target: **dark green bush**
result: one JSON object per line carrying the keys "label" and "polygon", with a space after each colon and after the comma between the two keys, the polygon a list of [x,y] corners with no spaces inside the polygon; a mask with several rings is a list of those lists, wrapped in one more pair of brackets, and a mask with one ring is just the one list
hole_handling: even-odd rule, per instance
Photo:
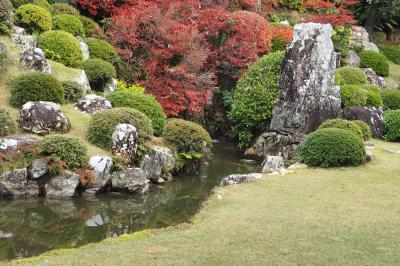
{"label": "dark green bush", "polygon": [[393,89],[387,88],[380,91],[383,102],[383,105],[387,108],[394,110],[396,109],[400,109],[400,90],[396,89]]}
{"label": "dark green bush", "polygon": [[204,147],[204,143],[208,146],[210,146],[212,140],[208,132],[201,126],[195,123],[188,121],[180,119],[170,119],[167,123],[164,130],[164,136],[167,140],[176,145],[179,151],[185,152],[194,151],[198,152],[202,152]]}
{"label": "dark green bush", "polygon": [[360,53],[361,63],[361,67],[364,68],[370,68],[374,70],[378,75],[383,76],[385,77],[389,75],[389,63],[387,57],[382,54],[377,52],[369,51],[364,51]]}
{"label": "dark green bush", "polygon": [[381,90],[379,86],[371,84],[367,84],[360,87],[363,91],[365,91],[367,99],[366,102],[366,106],[373,106],[379,108],[383,106],[383,101],[381,96],[380,93]]}
{"label": "dark green bush", "polygon": [[351,85],[366,84],[367,82],[367,77],[363,70],[362,69],[350,66],[345,66],[347,67],[343,67],[336,70],[336,78],[340,80],[340,82],[336,85]]}
{"label": "dark green bush", "polygon": [[13,7],[16,8],[20,7],[20,6],[31,3],[31,0],[10,0],[12,4]]}
{"label": "dark green bush", "polygon": [[345,120],[341,119],[331,119],[323,122],[319,128],[321,129],[328,128],[338,128],[346,130],[348,130],[360,138],[363,139],[363,133],[361,129],[358,125],[359,124],[354,123],[354,121]]}
{"label": "dark green bush", "polygon": [[14,107],[19,107],[26,103],[30,101],[50,101],[58,103],[64,103],[64,91],[61,83],[51,75],[37,72],[33,72],[19,76],[13,83],[11,87],[11,95],[10,102]]}
{"label": "dark green bush", "polygon": [[299,151],[301,159],[308,165],[313,166],[329,167],[342,166],[354,166],[363,164],[366,160],[366,152],[361,138],[360,138],[350,131],[337,128],[326,128],[324,129],[320,129],[307,136]]}
{"label": "dark green bush", "polygon": [[384,121],[386,136],[385,134],[385,139],[389,141],[399,141],[400,139],[400,110],[391,110],[384,113]]}
{"label": "dark green bush", "polygon": [[8,111],[4,109],[0,109],[0,137],[3,137],[7,135],[15,133],[17,128],[16,122],[13,120]]}
{"label": "dark green bush", "polygon": [[344,107],[357,106],[365,106],[367,101],[367,97],[365,91],[360,88],[360,86],[356,85],[342,85],[341,88],[340,95],[341,93],[342,106]]}
{"label": "dark green bush", "polygon": [[116,70],[114,66],[110,63],[101,59],[90,59],[82,62],[80,66],[85,71],[89,81],[91,88],[97,91],[102,91],[107,83],[111,81],[112,79],[116,77]]}
{"label": "dark green bush", "polygon": [[83,89],[82,85],[72,81],[66,81],[61,83],[64,89],[65,99],[65,101],[70,103],[74,103],[81,99],[84,95],[85,94]]}
{"label": "dark green bush", "polygon": [[117,125],[123,123],[130,124],[136,127],[138,131],[139,136],[139,140],[142,142],[151,138],[153,134],[153,131],[151,121],[148,117],[139,111],[131,108],[115,108],[113,109],[97,111],[92,117],[90,121],[88,132],[88,140],[92,143],[100,147],[108,149],[111,148],[112,141],[111,137]]}
{"label": "dark green bush", "polygon": [[34,34],[38,34],[50,30],[52,27],[52,21],[50,13],[45,9],[39,6],[31,4],[27,4],[21,6],[15,11],[14,20],[17,25],[22,27],[26,29],[28,33]]}
{"label": "dark green bush", "polygon": [[69,168],[74,169],[81,168],[85,168],[88,163],[87,146],[80,140],[76,138],[69,137],[61,135],[48,135],[43,140],[43,154],[45,155],[58,157],[60,160],[65,162]]}
{"label": "dark green bush", "polygon": [[[252,66],[248,70],[244,77],[239,80],[233,94],[225,96],[225,102],[231,107],[228,116],[230,121],[236,129],[233,133],[240,142],[240,146],[245,146],[249,145],[253,134],[267,127],[268,121],[271,117],[272,113],[279,90],[278,82],[279,74],[284,55],[284,52],[280,51],[266,55],[261,58]],[[241,136],[247,135],[246,138]]]}
{"label": "dark green bush", "polygon": [[53,15],[66,14],[67,14],[75,16],[79,16],[79,11],[72,6],[66,3],[55,3],[52,5]]}
{"label": "dark green bush", "polygon": [[64,30],[62,31],[68,32],[75,36],[84,36],[84,31],[82,22],[80,21],[78,17],[72,15],[66,14],[61,14],[53,17],[53,29],[56,30]]}
{"label": "dark green bush", "polygon": [[91,37],[93,37],[99,35],[99,34],[102,35],[104,34],[103,31],[99,25],[93,20],[85,16],[79,16],[79,18],[81,21],[83,25],[84,30],[86,34],[86,36]]}
{"label": "dark green bush", "polygon": [[352,121],[352,122],[358,125],[361,130],[363,135],[363,139],[366,140],[370,140],[372,138],[372,134],[371,129],[369,125],[363,121],[357,120]]}
{"label": "dark green bush", "polygon": [[107,96],[107,99],[111,102],[113,107],[128,107],[133,108],[145,114],[152,122],[153,128],[156,135],[162,135],[166,121],[166,116],[161,106],[153,96],[148,94],[143,94],[137,93],[130,91],[118,91]]}
{"label": "dark green bush", "polygon": [[105,41],[93,38],[87,38],[86,42],[89,48],[89,51],[91,58],[96,58],[101,59],[108,62],[112,64],[114,64],[119,61],[118,60],[118,54],[113,46],[109,43]]}
{"label": "dark green bush", "polygon": [[400,64],[400,46],[398,45],[381,45],[379,46],[381,53],[382,53],[391,61],[396,64]]}
{"label": "dark green bush", "polygon": [[46,32],[39,36],[38,40],[38,44],[40,48],[45,52],[46,58],[56,61],[63,64],[67,66],[74,67],[78,65],[83,59],[83,55],[79,41],[75,39],[73,35],[67,32],[58,30],[54,30]]}

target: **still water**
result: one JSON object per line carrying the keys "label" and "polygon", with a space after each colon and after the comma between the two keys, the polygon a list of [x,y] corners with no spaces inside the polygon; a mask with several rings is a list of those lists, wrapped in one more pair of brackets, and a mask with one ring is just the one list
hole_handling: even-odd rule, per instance
{"label": "still water", "polygon": [[113,193],[98,196],[92,199],[79,198],[68,201],[58,201],[42,199],[36,200],[0,200],[0,261],[37,255],[52,249],[78,247],[88,243],[97,242],[106,238],[150,228],[157,228],[173,225],[187,221],[198,211],[201,205],[208,197],[212,189],[219,184],[221,179],[227,175],[237,173],[248,173],[254,171],[254,166],[240,164],[241,153],[232,144],[225,142],[219,142],[214,145],[214,155],[207,169],[202,174],[195,176],[184,176],[175,178],[172,182],[159,186],[153,185],[147,195],[141,196]]}

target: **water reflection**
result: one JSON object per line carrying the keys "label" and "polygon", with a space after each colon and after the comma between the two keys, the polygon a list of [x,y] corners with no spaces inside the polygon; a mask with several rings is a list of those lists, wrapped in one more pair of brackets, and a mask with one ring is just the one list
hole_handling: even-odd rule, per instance
{"label": "water reflection", "polygon": [[214,145],[214,156],[205,173],[194,176],[186,176],[180,177],[169,183],[161,186],[152,186],[149,193],[143,196],[135,196],[117,193],[107,194],[88,199],[80,198],[68,201],[59,201],[42,199],[34,200],[0,200],[0,260],[37,255],[49,250],[57,248],[76,247],[92,242],[96,242],[108,237],[114,237],[122,234],[150,228],[162,227],[172,225],[186,221],[198,210],[202,202],[207,199],[211,190],[217,185],[224,176],[233,173],[244,173],[252,171],[254,166],[246,166],[240,163],[240,153],[230,144],[222,142]]}

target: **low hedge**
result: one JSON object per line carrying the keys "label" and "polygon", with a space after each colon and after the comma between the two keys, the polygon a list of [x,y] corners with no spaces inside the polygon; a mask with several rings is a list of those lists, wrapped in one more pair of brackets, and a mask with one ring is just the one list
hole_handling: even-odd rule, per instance
{"label": "low hedge", "polygon": [[44,33],[40,35],[38,39],[38,43],[39,47],[43,50],[47,58],[58,62],[70,67],[75,67],[83,60],[83,55],[79,41],[71,34],[67,32],[59,30],[53,30]]}
{"label": "low hedge", "polygon": [[87,146],[79,139],[61,135],[48,135],[43,140],[43,155],[54,156],[61,160],[65,162],[67,166],[71,169],[81,168],[85,168],[88,163]]}
{"label": "low hedge", "polygon": [[8,111],[4,109],[0,109],[0,137],[3,137],[10,134],[14,134],[16,132],[17,128],[16,122],[14,121]]}
{"label": "low hedge", "polygon": [[54,3],[52,6],[53,15],[66,14],[72,15],[75,16],[79,16],[79,11],[72,6],[66,3]]}
{"label": "low hedge", "polygon": [[78,101],[83,97],[85,93],[83,89],[82,85],[72,81],[65,81],[61,83],[64,89],[65,98],[65,102],[74,103]]}
{"label": "low hedge", "polygon": [[399,141],[400,139],[400,110],[391,110],[384,113],[384,121],[386,135],[385,133],[385,139],[389,141]]}
{"label": "low hedge", "polygon": [[400,109],[400,90],[396,89],[393,89],[387,88],[380,91],[382,92],[380,92],[383,102],[383,104],[386,108],[394,110],[396,109]]}
{"label": "low hedge", "polygon": [[338,85],[353,85],[366,84],[367,82],[367,77],[365,73],[362,69],[355,67],[349,66],[345,66],[347,67],[343,67],[336,70],[336,77]]}
{"label": "low hedge", "polygon": [[145,114],[152,122],[153,128],[156,135],[162,135],[166,121],[166,116],[160,104],[152,95],[136,93],[131,91],[118,91],[107,96],[107,99],[111,102],[113,107],[128,107],[133,108]]}
{"label": "low hedge", "polygon": [[398,45],[380,45],[379,47],[382,54],[383,54],[391,61],[396,64],[400,64],[400,46]]}
{"label": "low hedge", "polygon": [[117,125],[123,123],[130,124],[136,127],[139,135],[139,139],[142,143],[146,140],[150,139],[153,135],[153,131],[151,121],[148,117],[139,111],[131,108],[115,108],[107,110],[102,110],[95,113],[91,118],[89,126],[88,133],[87,137],[90,142],[102,148],[111,149],[112,135],[114,132]]}
{"label": "low hedge", "polygon": [[361,129],[358,124],[354,123],[354,121],[352,121],[341,119],[331,119],[323,122],[319,128],[321,129],[328,128],[338,128],[350,131],[361,139],[363,139],[363,133]]}
{"label": "low hedge", "polygon": [[14,20],[15,24],[26,29],[27,32],[31,34],[39,34],[46,31],[51,30],[52,26],[52,21],[51,14],[45,9],[39,6],[31,4],[27,4],[19,7],[15,12],[14,16]]}
{"label": "low hedge", "polygon": [[61,14],[53,17],[53,29],[56,30],[62,30],[66,32],[68,32],[75,36],[83,36],[85,35],[83,25],[79,18],[75,16],[67,14]]}
{"label": "low hedge", "polygon": [[33,72],[19,76],[13,83],[11,87],[11,95],[10,102],[14,107],[19,107],[30,101],[50,101],[58,103],[64,103],[64,90],[61,83],[51,75],[37,72]]}
{"label": "low hedge", "polygon": [[82,62],[80,66],[81,69],[85,70],[85,72],[89,81],[91,88],[97,91],[103,91],[106,84],[110,82],[114,78],[116,77],[116,70],[114,66],[110,63],[101,59],[90,59]]}
{"label": "low hedge", "polygon": [[369,51],[364,51],[360,53],[360,56],[361,60],[360,64],[362,68],[370,68],[374,70],[379,76],[383,76],[385,77],[389,75],[389,62],[385,55],[382,54],[377,52]]}
{"label": "low hedge", "polygon": [[203,143],[210,147],[212,139],[209,134],[203,127],[198,124],[188,121],[181,119],[169,119],[165,127],[163,136],[169,141],[177,146],[178,150],[183,152],[194,151],[198,152],[202,152],[204,147]]}
{"label": "low hedge", "polygon": [[363,121],[357,120],[352,121],[352,122],[358,125],[361,130],[361,131],[363,135],[363,139],[366,140],[370,140],[372,137],[372,133],[371,128],[368,124]]}
{"label": "low hedge", "polygon": [[307,165],[324,167],[347,166],[357,166],[365,163],[366,159],[366,151],[362,140],[352,132],[347,130],[336,128],[326,128],[324,129],[320,129],[307,136],[299,150],[299,154],[301,158]]}
{"label": "low hedge", "polygon": [[108,62],[112,64],[114,64],[118,62],[119,58],[118,54],[114,47],[109,43],[105,41],[93,38],[88,38],[87,37],[86,42],[89,48],[89,51],[91,58],[96,58],[101,59]]}

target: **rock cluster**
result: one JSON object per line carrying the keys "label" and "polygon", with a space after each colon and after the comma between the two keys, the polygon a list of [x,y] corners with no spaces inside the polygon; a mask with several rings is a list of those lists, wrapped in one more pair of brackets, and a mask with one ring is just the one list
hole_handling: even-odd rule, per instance
{"label": "rock cluster", "polygon": [[37,101],[39,102],[29,102],[23,105],[20,114],[19,123],[22,130],[34,133],[41,135],[46,135],[52,133],[65,133],[70,131],[71,127],[70,122],[60,109],[60,107],[58,104],[51,102]]}
{"label": "rock cluster", "polygon": [[259,173],[253,173],[249,174],[233,175],[230,175],[226,177],[223,178],[220,185],[222,186],[226,186],[243,183],[246,183],[260,179],[264,176],[263,175]]}
{"label": "rock cluster", "polygon": [[120,124],[116,126],[115,131],[112,136],[112,151],[113,155],[123,157],[131,165],[133,165],[135,158],[139,142],[139,138],[138,133],[136,129],[133,125],[127,124]]}
{"label": "rock cluster", "polygon": [[176,162],[176,158],[170,149],[166,147],[154,146],[148,154],[146,154],[143,160],[142,167],[145,177],[155,183],[163,183],[172,179],[171,173],[174,167]]}
{"label": "rock cluster", "polygon": [[36,137],[23,135],[15,135],[4,138],[0,138],[0,152],[7,152],[35,146],[39,144],[40,143],[40,139]]}
{"label": "rock cluster", "polygon": [[110,172],[111,174],[111,169],[113,162],[111,158],[106,156],[92,156],[89,161],[89,166],[92,171],[93,169],[93,178],[89,180],[86,186],[85,194],[92,195],[96,194],[103,191],[109,183],[111,177]]}
{"label": "rock cluster", "polygon": [[112,189],[115,191],[120,191],[132,193],[136,193],[143,194],[149,191],[149,182],[146,178],[143,172],[140,168],[131,168],[123,171],[113,172],[111,179]]}
{"label": "rock cluster", "polygon": [[365,68],[364,71],[367,77],[368,83],[376,85],[380,87],[381,88],[386,88],[387,86],[386,80],[382,77],[378,76],[374,70],[370,68]]}
{"label": "rock cluster", "polygon": [[350,41],[350,47],[356,50],[361,48],[362,49],[366,51],[370,51],[379,52],[379,47],[378,49],[377,45],[370,41],[369,35],[367,31],[364,27],[358,26],[353,26],[352,29],[352,35]]}
{"label": "rock cluster", "polygon": [[254,151],[257,157],[261,158],[265,158],[267,156],[282,156],[286,159],[293,158],[297,149],[300,144],[304,139],[304,134],[288,134],[273,132],[268,132],[260,135],[256,142],[254,146]]}
{"label": "rock cluster", "polygon": [[41,48],[37,48],[29,47],[31,48],[27,48],[21,53],[20,60],[21,67],[25,70],[32,70],[36,71],[50,74],[51,72],[51,68],[46,59],[44,53]]}
{"label": "rock cluster", "polygon": [[3,172],[0,178],[0,197],[27,198],[38,197],[39,193],[39,188],[36,182],[28,178],[28,172],[26,168],[21,169],[17,169],[12,171]]}
{"label": "rock cluster", "polygon": [[50,181],[46,184],[45,188],[46,192],[46,197],[49,198],[57,199],[68,198],[72,198],[75,194],[76,190],[80,183],[80,177],[78,174],[68,171],[64,171],[63,173],[50,179]]}
{"label": "rock cluster", "polygon": [[31,35],[27,35],[26,30],[23,28],[15,26],[13,26],[12,31],[11,38],[12,36],[12,41],[17,44],[22,46],[24,49],[29,48],[35,48],[37,45],[37,41],[36,37]]}
{"label": "rock cluster", "polygon": [[90,94],[88,95],[87,95],[77,103],[75,105],[76,108],[80,111],[87,114],[92,114],[100,110],[109,109],[113,108],[112,107],[111,103],[105,98],[101,96],[98,96],[94,94]]}

